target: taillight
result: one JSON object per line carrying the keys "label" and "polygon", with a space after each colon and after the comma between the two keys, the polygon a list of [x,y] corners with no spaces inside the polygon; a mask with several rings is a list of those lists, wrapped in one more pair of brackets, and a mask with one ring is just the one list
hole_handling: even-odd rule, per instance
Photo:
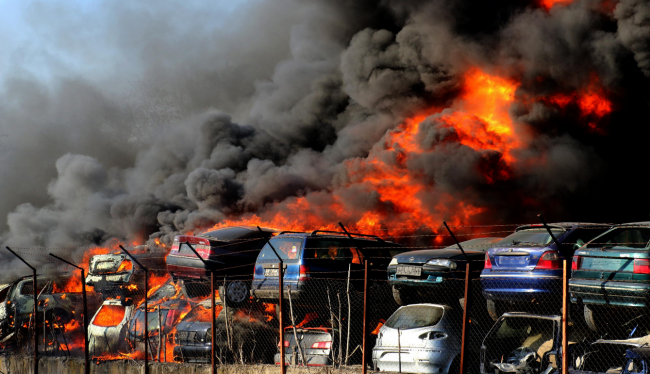
{"label": "taillight", "polygon": [[330,349],[331,347],[331,341],[320,341],[322,342],[317,342],[313,344],[312,344],[311,348],[314,349]]}
{"label": "taillight", "polygon": [[302,265],[300,265],[299,270],[299,281],[303,281],[308,279],[310,274],[310,270],[308,266]]}
{"label": "taillight", "polygon": [[633,272],[639,274],[650,274],[650,260],[644,259],[635,259],[633,265]]}
{"label": "taillight", "polygon": [[[286,341],[285,339],[284,343],[284,347],[289,347],[289,341]],[[279,342],[277,346],[280,347],[280,343]]]}
{"label": "taillight", "polygon": [[534,270],[556,270],[560,268],[560,257],[557,251],[547,251],[541,256]]}
{"label": "taillight", "polygon": [[580,267],[582,259],[580,256],[574,256],[572,260],[571,269],[572,270],[578,270]]}
{"label": "taillight", "polygon": [[133,270],[132,269],[133,266],[131,261],[126,259],[124,260],[122,260],[116,272],[118,273],[120,272]]}
{"label": "taillight", "polygon": [[492,265],[490,260],[489,255],[490,254],[486,253],[484,267],[486,269],[492,269]]}

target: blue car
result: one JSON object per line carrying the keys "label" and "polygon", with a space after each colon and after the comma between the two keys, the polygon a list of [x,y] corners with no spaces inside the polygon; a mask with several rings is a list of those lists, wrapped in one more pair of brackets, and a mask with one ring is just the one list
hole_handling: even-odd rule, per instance
{"label": "blue car", "polygon": [[327,286],[334,287],[344,285],[350,271],[351,285],[359,291],[362,285],[365,259],[369,260],[370,278],[386,280],[385,270],[392,256],[407,250],[400,245],[382,240],[380,237],[352,233],[354,239],[350,239],[342,232],[338,232],[317,230],[311,233],[283,232],[269,241],[259,254],[256,262],[251,289],[251,294],[255,300],[267,303],[277,303],[279,294],[278,287],[278,268],[279,260],[272,248],[273,247],[284,262],[284,290],[283,295],[286,301],[290,297],[293,305],[311,306],[319,303],[323,304],[327,303]]}
{"label": "blue car", "polygon": [[493,245],[486,253],[484,268],[480,276],[483,295],[487,301],[488,314],[495,320],[505,311],[516,310],[529,310],[531,306],[543,303],[556,307],[561,300],[557,293],[561,291],[562,273],[562,260],[567,257],[570,261],[576,249],[608,229],[610,225],[587,223],[557,223],[547,225],[559,244],[560,249],[544,225],[529,225],[518,227],[515,232]]}

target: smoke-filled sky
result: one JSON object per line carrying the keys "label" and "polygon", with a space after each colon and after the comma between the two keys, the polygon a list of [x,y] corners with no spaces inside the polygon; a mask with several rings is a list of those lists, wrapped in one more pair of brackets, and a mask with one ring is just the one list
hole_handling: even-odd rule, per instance
{"label": "smoke-filled sky", "polygon": [[102,244],[113,237],[131,244],[157,238],[168,243],[177,232],[195,232],[228,222],[261,223],[283,228],[316,228],[342,221],[358,230],[439,225],[443,219],[458,224],[533,222],[540,211],[551,221],[627,222],[648,219],[650,204],[644,184],[650,98],[650,4],[645,0],[505,1],[342,1],[257,0],[238,2],[191,1],[53,1],[11,3],[0,25],[0,192],[1,240],[5,245],[61,247]]}

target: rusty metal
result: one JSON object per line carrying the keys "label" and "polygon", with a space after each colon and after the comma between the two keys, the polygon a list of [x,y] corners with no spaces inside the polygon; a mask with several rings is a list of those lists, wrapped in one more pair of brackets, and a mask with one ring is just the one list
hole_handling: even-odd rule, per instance
{"label": "rusty metal", "polygon": [[21,257],[12,250],[7,246],[6,249],[12,253],[16,257],[31,269],[33,273],[33,298],[34,306],[33,304],[34,326],[34,353],[33,374],[38,374],[38,340],[37,317],[37,298],[38,300],[37,291],[37,278],[36,269],[28,263]]}
{"label": "rusty metal", "polygon": [[366,374],[367,372],[367,323],[367,308],[369,296],[368,293],[368,260],[364,260],[364,272],[363,305],[362,346],[362,374]]}
{"label": "rusty metal", "polygon": [[149,344],[148,321],[148,278],[149,270],[146,268],[133,256],[121,245],[119,246],[122,250],[128,256],[145,272],[144,283],[144,345],[145,365],[144,370],[144,374],[149,374]]}
{"label": "rusty metal", "polygon": [[51,253],[49,253],[50,256],[59,260],[81,271],[82,296],[83,310],[83,316],[84,338],[84,374],[90,374],[89,355],[88,327],[88,316],[87,303],[86,292],[85,273],[85,269],[74,264],[62,258]]}
{"label": "rusty metal", "polygon": [[161,320],[162,322],[162,317],[160,307],[160,305],[157,306],[158,320],[158,349],[157,356],[158,362],[161,362],[162,350],[162,325]]}
{"label": "rusty metal", "polygon": [[563,264],[563,277],[562,298],[563,296],[562,304],[563,302],[562,311],[562,359],[561,366],[562,374],[568,374],[568,317],[569,297],[568,288],[569,268],[570,264],[568,259],[564,259]]}
{"label": "rusty metal", "polygon": [[465,279],[464,302],[463,319],[461,337],[460,367],[460,374],[464,374],[467,372],[467,368],[465,364],[466,356],[466,346],[467,334],[469,326],[469,308],[471,305],[470,299],[472,295],[471,290],[471,285],[469,276],[470,274],[470,264],[471,263],[467,262],[466,267]]}
{"label": "rusty metal", "polygon": [[216,350],[215,345],[216,347],[216,314],[215,289],[216,291],[215,284],[215,276],[214,272],[211,272],[211,304],[212,308],[211,319],[211,362],[212,374],[216,374]]}
{"label": "rusty metal", "polygon": [[398,338],[397,336],[398,344],[398,372],[400,373],[402,372],[401,365],[401,328],[399,327],[397,328]]}

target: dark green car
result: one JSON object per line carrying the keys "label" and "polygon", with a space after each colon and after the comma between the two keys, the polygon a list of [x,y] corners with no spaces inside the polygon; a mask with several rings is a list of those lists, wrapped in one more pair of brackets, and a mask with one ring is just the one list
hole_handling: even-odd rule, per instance
{"label": "dark green car", "polygon": [[650,325],[646,321],[646,314],[650,305],[650,222],[642,222],[615,226],[580,248],[574,255],[572,265],[572,276],[569,283],[571,302],[584,306],[584,317],[587,324],[593,331],[599,331],[634,327],[640,324]]}

